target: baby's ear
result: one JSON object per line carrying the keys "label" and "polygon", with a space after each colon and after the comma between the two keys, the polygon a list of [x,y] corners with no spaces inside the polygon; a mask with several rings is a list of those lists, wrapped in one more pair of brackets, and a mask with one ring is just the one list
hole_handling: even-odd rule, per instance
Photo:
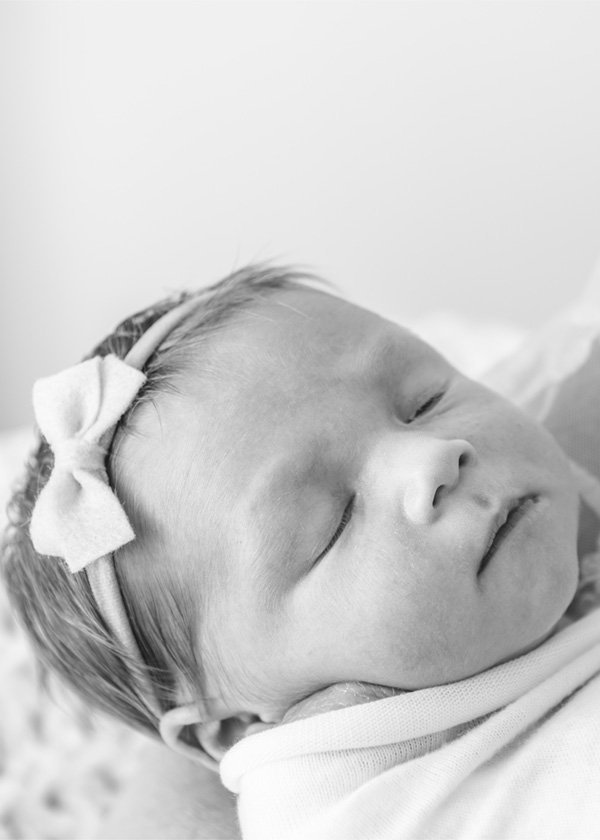
{"label": "baby's ear", "polygon": [[240,715],[217,721],[210,722],[203,724],[197,728],[197,736],[204,750],[219,762],[224,757],[225,752],[245,737],[271,728],[277,724],[273,722],[266,722],[256,715],[250,714],[240,714]]}
{"label": "baby's ear", "polygon": [[197,704],[181,705],[163,714],[160,723],[160,733],[164,742],[175,751],[217,772],[219,763],[227,750],[244,737],[273,727],[277,723],[264,721],[255,714],[243,714],[218,720],[203,720],[203,713]]}

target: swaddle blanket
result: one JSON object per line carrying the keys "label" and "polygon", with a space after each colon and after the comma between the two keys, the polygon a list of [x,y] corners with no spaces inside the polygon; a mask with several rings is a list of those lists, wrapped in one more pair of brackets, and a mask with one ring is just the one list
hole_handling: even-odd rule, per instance
{"label": "swaddle blanket", "polygon": [[595,611],[553,637],[534,652],[459,683],[412,692],[311,717],[248,737],[229,752],[222,763],[222,778],[227,786],[240,792],[239,814],[244,840],[369,840],[409,838],[524,838],[592,838],[600,833],[600,611]]}
{"label": "swaddle blanket", "polygon": [[[244,840],[379,840],[390,839],[515,840],[519,838],[588,838],[600,836],[600,618],[597,590],[598,557],[596,544],[581,563],[582,577],[577,597],[557,632],[536,650],[470,678],[452,684],[388,696],[357,696],[341,709],[318,702],[304,711],[309,716],[248,737],[229,750],[220,765],[223,783],[238,795],[238,811]],[[592,283],[583,298],[521,348],[516,356],[491,372],[486,381],[547,424],[571,458],[587,512],[597,535],[600,499],[600,283]]]}

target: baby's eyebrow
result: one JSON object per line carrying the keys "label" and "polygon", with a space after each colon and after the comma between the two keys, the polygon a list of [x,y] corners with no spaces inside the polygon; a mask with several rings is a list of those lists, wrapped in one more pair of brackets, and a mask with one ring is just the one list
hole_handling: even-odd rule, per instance
{"label": "baby's eyebrow", "polygon": [[398,360],[400,368],[404,367],[407,363],[406,354],[399,354],[399,336],[397,332],[386,327],[382,327],[364,339],[358,344],[347,348],[340,356],[338,364],[341,375],[352,377],[359,381],[381,371],[389,356],[393,356]]}
{"label": "baby's eyebrow", "polygon": [[328,445],[322,435],[314,434],[301,444],[293,456],[288,455],[275,459],[261,470],[251,483],[249,489],[253,507],[265,509],[292,492],[294,488],[299,489],[307,485],[309,477],[323,461]]}
{"label": "baby's eyebrow", "polygon": [[358,349],[357,356],[360,361],[361,372],[367,373],[372,370],[378,369],[390,354],[397,353],[398,347],[398,336],[386,330],[383,334],[379,333],[371,340]]}

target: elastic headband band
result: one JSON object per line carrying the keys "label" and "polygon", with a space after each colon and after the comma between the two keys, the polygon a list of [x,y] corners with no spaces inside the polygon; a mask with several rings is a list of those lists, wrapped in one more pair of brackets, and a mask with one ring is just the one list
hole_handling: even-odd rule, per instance
{"label": "elastic headband band", "polygon": [[[87,567],[88,578],[96,602],[104,618],[111,630],[124,646],[131,657],[141,666],[140,673],[146,689],[150,707],[159,719],[162,713],[155,689],[145,675],[144,660],[135,639],[122,597],[116,574],[113,553],[103,556]],[[123,359],[129,366],[141,371],[151,356],[168,336],[198,305],[198,299],[194,298],[176,306],[160,317],[142,334]],[[110,445],[107,449],[107,458],[110,451]]]}
{"label": "elastic headband band", "polygon": [[31,542],[39,553],[62,557],[74,574],[85,568],[96,603],[107,625],[137,665],[146,690],[148,706],[160,720],[162,713],[155,689],[146,677],[146,666],[134,636],[117,580],[113,552],[136,537],[117,498],[110,488],[105,466],[117,425],[146,379],[141,370],[166,337],[198,306],[199,295],[175,306],[149,327],[121,361],[114,356],[95,357],[54,376],[37,381],[34,386],[34,408],[39,427],[54,452],[55,462],[51,477],[37,499],[30,525]]}

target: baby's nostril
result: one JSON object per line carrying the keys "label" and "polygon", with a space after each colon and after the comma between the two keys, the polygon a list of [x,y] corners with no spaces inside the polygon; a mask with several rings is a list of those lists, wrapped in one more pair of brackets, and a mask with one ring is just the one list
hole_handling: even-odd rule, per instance
{"label": "baby's nostril", "polygon": [[465,466],[468,462],[470,460],[469,453],[465,452],[462,452],[459,458],[458,464],[459,468]]}

